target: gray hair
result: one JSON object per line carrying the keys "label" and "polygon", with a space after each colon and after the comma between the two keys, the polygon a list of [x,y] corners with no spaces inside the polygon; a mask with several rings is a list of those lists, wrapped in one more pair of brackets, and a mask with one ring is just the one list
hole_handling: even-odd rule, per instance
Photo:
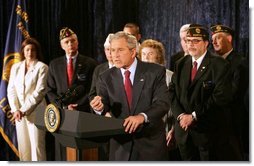
{"label": "gray hair", "polygon": [[110,38],[115,34],[111,33],[107,36],[107,37],[104,44],[104,48],[107,47],[111,46],[110,45],[109,40],[110,42]]}
{"label": "gray hair", "polygon": [[110,37],[109,42],[110,44],[113,40],[122,38],[126,39],[126,40],[128,44],[128,48],[131,49],[136,48],[137,44],[137,40],[136,37],[125,32],[121,31],[120,31],[116,33]]}
{"label": "gray hair", "polygon": [[190,24],[186,24],[182,26],[181,27],[179,33],[180,38],[181,36],[182,31],[183,32],[187,32],[187,31],[189,28]]}

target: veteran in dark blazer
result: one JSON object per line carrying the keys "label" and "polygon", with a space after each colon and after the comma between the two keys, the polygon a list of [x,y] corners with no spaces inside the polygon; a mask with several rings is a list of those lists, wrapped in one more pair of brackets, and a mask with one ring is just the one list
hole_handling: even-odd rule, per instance
{"label": "veteran in dark blazer", "polygon": [[99,89],[98,96],[94,97],[90,104],[94,111],[98,114],[103,114],[110,111],[111,116],[120,119],[124,119],[123,127],[125,128],[126,135],[114,136],[110,141],[109,160],[123,161],[134,160],[144,161],[149,160],[167,160],[165,126],[162,119],[169,109],[169,96],[165,78],[165,67],[156,64],[141,62],[136,57],[136,45],[137,41],[135,37],[124,32],[118,32],[110,39],[111,47],[111,53],[115,67],[108,70],[99,76]]}
{"label": "veteran in dark blazer", "polygon": [[232,88],[233,98],[228,107],[227,107],[232,113],[233,132],[231,141],[235,148],[234,153],[235,151],[234,160],[249,160],[249,114],[248,105],[246,108],[244,100],[247,93],[248,95],[249,79],[249,67],[247,59],[240,54],[236,52],[233,46],[234,30],[227,26],[219,24],[211,26],[212,40],[213,47],[215,52],[220,56],[230,63],[230,80],[227,80],[232,84]]}
{"label": "veteran in dark blazer", "polygon": [[[51,61],[49,66],[48,83],[48,91],[47,95],[50,101],[54,103],[57,98],[65,93],[68,89],[73,88],[79,86],[78,90],[82,90],[81,94],[76,101],[74,101],[68,105],[66,105],[68,109],[74,109],[79,111],[83,111],[90,112],[89,99],[89,93],[92,81],[92,77],[94,69],[97,65],[97,62],[91,58],[81,55],[78,51],[78,40],[76,35],[71,29],[67,28],[63,28],[62,31],[63,31],[60,35],[61,46],[65,51],[66,55],[55,59]],[[68,58],[72,58],[73,70],[72,78],[70,83],[68,83],[69,78],[68,77]]]}
{"label": "veteran in dark blazer", "polygon": [[228,70],[228,63],[222,58],[211,54],[207,49],[209,43],[208,40],[209,39],[207,30],[203,27],[201,25],[191,24],[187,33],[187,46],[190,55],[186,56],[177,62],[176,66],[176,70],[173,75],[172,82],[170,89],[173,95],[172,104],[172,111],[176,120],[175,125],[175,137],[183,160],[203,160],[207,161],[216,160],[228,160],[228,158],[223,155],[228,153],[229,149],[227,141],[230,127],[228,121],[228,113],[222,109],[227,105],[231,98],[230,89],[230,85],[227,80]]}
{"label": "veteran in dark blazer", "polygon": [[93,74],[92,83],[89,95],[91,99],[95,96],[96,96],[96,83],[97,85],[99,75],[104,72],[110,68],[114,67],[112,57],[110,51],[110,45],[109,40],[112,35],[113,37],[113,33],[110,33],[107,37],[105,42],[104,45],[104,52],[106,56],[107,62],[105,62],[97,66],[96,67]]}
{"label": "veteran in dark blazer", "polygon": [[[48,78],[47,84],[48,88],[47,96],[50,102],[58,104],[57,106],[70,110],[90,112],[89,99],[89,93],[91,85],[93,72],[97,64],[97,62],[91,58],[81,55],[78,51],[78,39],[76,35],[70,28],[66,27],[60,30],[60,43],[62,48],[65,52],[65,56],[60,57],[55,59],[51,61],[49,65]],[[56,153],[55,160],[67,160],[66,155],[65,148],[58,144],[56,139]],[[72,93],[71,97],[66,97],[62,94],[64,94],[68,91]],[[75,152],[75,149],[72,149],[73,153]],[[60,153],[57,152],[60,148]]]}
{"label": "veteran in dark blazer", "polygon": [[72,84],[69,88],[68,86],[67,79],[66,67],[67,69],[67,60],[65,56],[52,60],[49,66],[49,74],[50,72],[48,79],[48,91],[47,95],[51,102],[54,102],[57,98],[63,94],[70,88],[80,86],[78,87],[83,87],[78,89],[83,91],[79,93],[81,94],[77,100],[73,103],[77,104],[77,107],[75,107],[75,110],[87,112],[90,112],[89,99],[89,93],[92,81],[92,77],[94,68],[95,68],[97,63],[92,59],[88,57],[82,55],[78,53],[76,59],[75,68],[73,77]]}

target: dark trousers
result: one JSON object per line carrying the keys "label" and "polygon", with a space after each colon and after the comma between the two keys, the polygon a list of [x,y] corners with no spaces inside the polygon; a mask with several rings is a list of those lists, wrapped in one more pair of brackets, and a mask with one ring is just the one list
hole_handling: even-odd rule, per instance
{"label": "dark trousers", "polygon": [[204,146],[196,145],[192,139],[193,138],[189,135],[185,144],[178,144],[179,149],[181,157],[183,161],[209,161],[210,159],[209,149],[209,145],[207,144],[202,145]]}
{"label": "dark trousers", "polygon": [[55,161],[66,161],[67,160],[66,155],[66,147],[62,146],[55,138]]}

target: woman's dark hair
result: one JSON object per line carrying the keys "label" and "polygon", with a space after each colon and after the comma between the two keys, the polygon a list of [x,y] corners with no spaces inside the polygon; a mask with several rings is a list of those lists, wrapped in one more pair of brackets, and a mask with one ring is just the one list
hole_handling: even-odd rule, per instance
{"label": "woman's dark hair", "polygon": [[33,38],[28,38],[24,40],[21,45],[20,56],[21,54],[21,60],[24,60],[25,56],[24,58],[24,50],[25,46],[29,45],[30,44],[34,46],[35,48],[36,53],[36,57],[39,61],[43,61],[43,59],[41,49],[40,43],[35,39]]}

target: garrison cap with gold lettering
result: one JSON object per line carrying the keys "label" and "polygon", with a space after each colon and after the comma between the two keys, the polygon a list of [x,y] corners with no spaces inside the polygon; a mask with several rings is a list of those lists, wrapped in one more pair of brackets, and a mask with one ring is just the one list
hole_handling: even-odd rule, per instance
{"label": "garrison cap with gold lettering", "polygon": [[201,25],[197,24],[190,24],[190,25],[187,32],[187,37],[202,37],[204,41],[205,40],[209,40],[209,34],[206,28]]}
{"label": "garrison cap with gold lettering", "polygon": [[229,27],[224,25],[218,24],[216,25],[212,25],[210,28],[212,32],[212,35],[216,33],[222,32],[227,33],[233,36],[234,32],[233,29],[232,29]]}
{"label": "garrison cap with gold lettering", "polygon": [[75,34],[74,31],[67,27],[65,27],[61,29],[60,32],[60,36],[59,37],[60,41],[65,38],[71,36],[73,34]]}

